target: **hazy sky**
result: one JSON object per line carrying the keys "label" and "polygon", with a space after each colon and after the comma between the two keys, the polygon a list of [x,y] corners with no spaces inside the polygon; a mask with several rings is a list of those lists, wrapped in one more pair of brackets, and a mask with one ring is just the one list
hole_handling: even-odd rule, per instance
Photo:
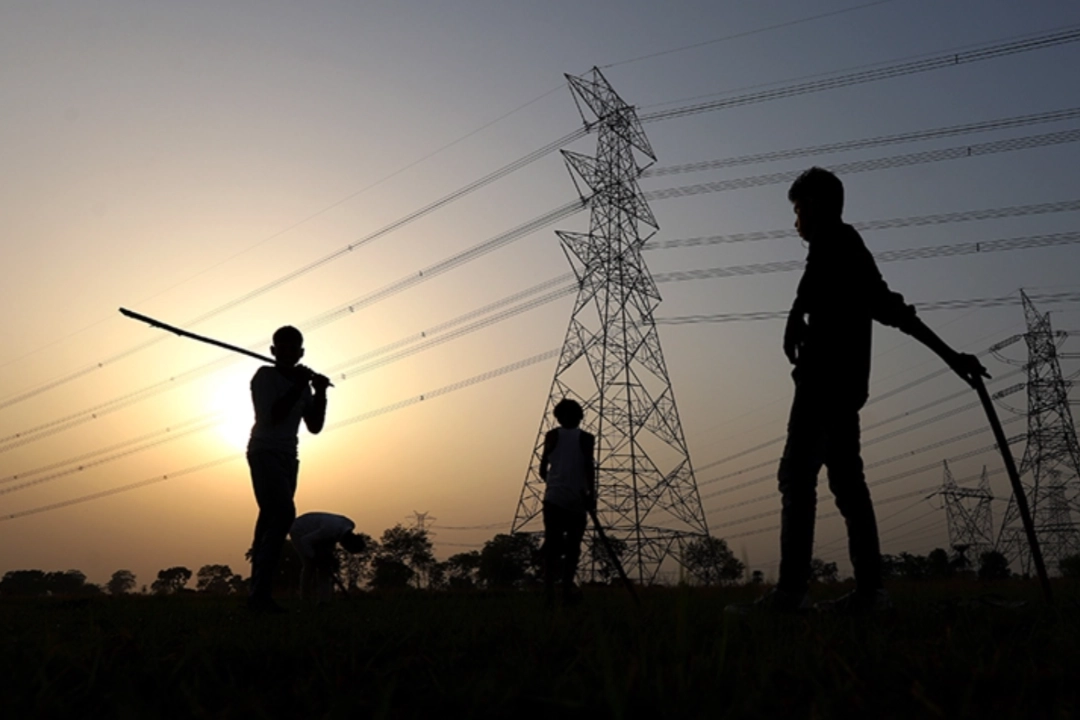
{"label": "hazy sky", "polygon": [[[358,306],[370,294],[572,200],[576,191],[556,153],[294,278],[290,275],[581,126],[563,77],[600,65],[622,96],[643,114],[819,77],[1080,25],[1080,5],[1073,1],[895,0],[884,2],[493,2],[24,2],[0,0],[0,224],[5,272],[0,323],[0,570],[79,568],[97,583],[128,567],[147,585],[161,567],[226,563],[243,572],[256,511],[242,449],[251,417],[248,381],[259,363],[159,332],[119,316],[120,305],[242,345],[266,347],[279,324],[307,326],[308,363],[340,372],[380,349],[569,270],[553,229],[584,230],[588,218],[581,213],[397,294]],[[302,437],[298,509],[343,512],[374,536],[418,510],[435,516],[437,554],[444,558],[510,527],[554,369],[554,359],[396,410],[361,416],[560,346],[573,300],[567,297],[449,342],[334,381],[325,434]],[[1080,108],[1080,42],[1031,52],[645,125],[660,167]],[[663,347],[711,527],[754,567],[774,573],[778,539],[773,516],[746,519],[779,508],[773,480],[778,444],[720,464],[716,461],[782,435],[792,389],[776,320],[661,326]],[[848,221],[860,222],[1080,200],[1080,150],[1065,143],[845,174]],[[914,303],[1079,290],[1080,248],[1067,246],[881,263],[890,285]],[[784,182],[654,202],[661,229],[655,241],[787,229],[793,220]],[[1075,130],[1071,120],[643,179],[654,190]],[[798,272],[663,283],[659,316],[784,310],[792,300]],[[1076,231],[1075,210],[864,232],[874,252]],[[916,492],[942,482],[937,467],[875,488],[886,553],[946,545],[944,513]],[[651,250],[646,257],[655,272],[797,260],[806,254],[797,238]],[[955,346],[976,353],[1024,328],[1016,305],[925,313],[925,320]],[[879,328],[871,393],[879,395],[938,369],[935,357],[890,329]],[[986,425],[975,409],[866,446],[868,465]],[[864,427],[965,389],[948,375],[867,407]],[[871,468],[870,482],[990,444],[985,434]],[[819,523],[819,555],[845,565],[842,524],[834,518]],[[964,396],[863,433],[866,441],[970,403]],[[1080,330],[1080,306],[1050,304],[1056,328]],[[959,479],[1001,464],[987,453],[952,464]],[[163,482],[41,512],[24,513],[166,475]],[[714,497],[708,494],[757,477],[760,482]],[[988,358],[995,378],[1012,368]],[[835,509],[824,487],[820,515]],[[591,135],[571,147],[590,154]]]}

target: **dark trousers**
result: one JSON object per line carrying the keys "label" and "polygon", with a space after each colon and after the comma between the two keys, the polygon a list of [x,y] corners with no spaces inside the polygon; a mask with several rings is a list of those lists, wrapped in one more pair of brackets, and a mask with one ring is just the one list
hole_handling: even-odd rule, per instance
{"label": "dark trousers", "polygon": [[830,489],[847,526],[849,553],[859,590],[876,590],[882,586],[880,548],[875,514],[865,478],[860,452],[859,403],[840,402],[826,390],[797,384],[789,421],[787,440],[778,471],[779,488],[782,496],[781,529],[781,558],[778,586],[782,591],[804,593],[809,585],[815,524],[817,476],[823,464],[827,469]]}
{"label": "dark trousers", "polygon": [[274,577],[285,540],[296,515],[294,501],[298,472],[298,459],[294,453],[263,449],[248,450],[247,458],[250,469],[254,491],[259,510],[252,547],[252,570],[250,594],[253,599],[264,600],[271,598]]}
{"label": "dark trousers", "polygon": [[545,537],[541,550],[544,566],[544,581],[546,587],[551,588],[558,575],[565,587],[569,587],[573,582],[578,566],[582,541],[586,526],[587,512],[570,510],[544,501],[542,509]]}

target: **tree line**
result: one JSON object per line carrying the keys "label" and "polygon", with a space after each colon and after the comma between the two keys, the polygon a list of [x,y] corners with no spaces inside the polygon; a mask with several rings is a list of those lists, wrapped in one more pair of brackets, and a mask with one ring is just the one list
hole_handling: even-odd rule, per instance
{"label": "tree line", "polygon": [[[533,587],[541,583],[540,534],[498,534],[483,544],[482,549],[456,553],[441,561],[436,558],[430,535],[425,529],[398,525],[384,531],[378,541],[364,534],[367,545],[363,552],[352,554],[336,549],[341,588],[349,592],[372,590],[444,590],[517,589]],[[994,551],[980,553],[976,564],[968,559],[965,547],[951,554],[940,547],[923,556],[905,552],[882,556],[885,579],[928,580],[967,576],[987,580],[1006,579],[1012,575],[1006,557]],[[38,570],[7,571],[0,580],[0,595],[21,597],[123,595],[136,592],[138,578],[128,569],[117,570],[104,585],[90,584],[80,570],[49,572]],[[686,544],[682,558],[685,571],[678,582],[695,585],[763,584],[766,578],[760,569],[749,573],[743,562],[737,559],[723,539],[708,536]],[[198,593],[206,595],[246,594],[248,580],[224,564],[209,564],[195,572],[181,565],[160,570],[150,585],[141,587],[142,594],[167,595]],[[593,539],[584,542],[582,568],[604,585],[619,577],[610,553]],[[301,563],[289,541],[283,544],[275,586],[278,591],[289,594],[299,588]],[[815,558],[812,563],[812,581],[820,583],[840,582],[837,564]],[[1058,569],[1063,577],[1080,578],[1080,554],[1062,560]],[[611,537],[612,551],[622,564],[628,559],[626,543]]]}

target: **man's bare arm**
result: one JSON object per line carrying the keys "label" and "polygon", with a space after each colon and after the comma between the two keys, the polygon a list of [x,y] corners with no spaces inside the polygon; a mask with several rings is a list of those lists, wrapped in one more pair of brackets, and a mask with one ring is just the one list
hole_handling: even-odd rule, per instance
{"label": "man's bare arm", "polygon": [[552,429],[545,435],[543,448],[540,461],[539,474],[542,480],[546,480],[548,468],[550,461],[550,454],[554,451],[558,438],[557,429]]}

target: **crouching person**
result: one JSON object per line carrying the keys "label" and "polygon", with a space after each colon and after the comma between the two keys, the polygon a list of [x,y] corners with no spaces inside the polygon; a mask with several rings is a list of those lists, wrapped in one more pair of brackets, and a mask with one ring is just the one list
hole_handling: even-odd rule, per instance
{"label": "crouching person", "polygon": [[338,569],[338,563],[334,552],[337,544],[350,553],[361,553],[366,547],[365,537],[354,533],[355,523],[345,516],[322,512],[310,512],[297,517],[291,526],[290,539],[301,559],[302,564],[301,583],[301,597],[305,600],[315,600],[320,603],[329,602]]}

